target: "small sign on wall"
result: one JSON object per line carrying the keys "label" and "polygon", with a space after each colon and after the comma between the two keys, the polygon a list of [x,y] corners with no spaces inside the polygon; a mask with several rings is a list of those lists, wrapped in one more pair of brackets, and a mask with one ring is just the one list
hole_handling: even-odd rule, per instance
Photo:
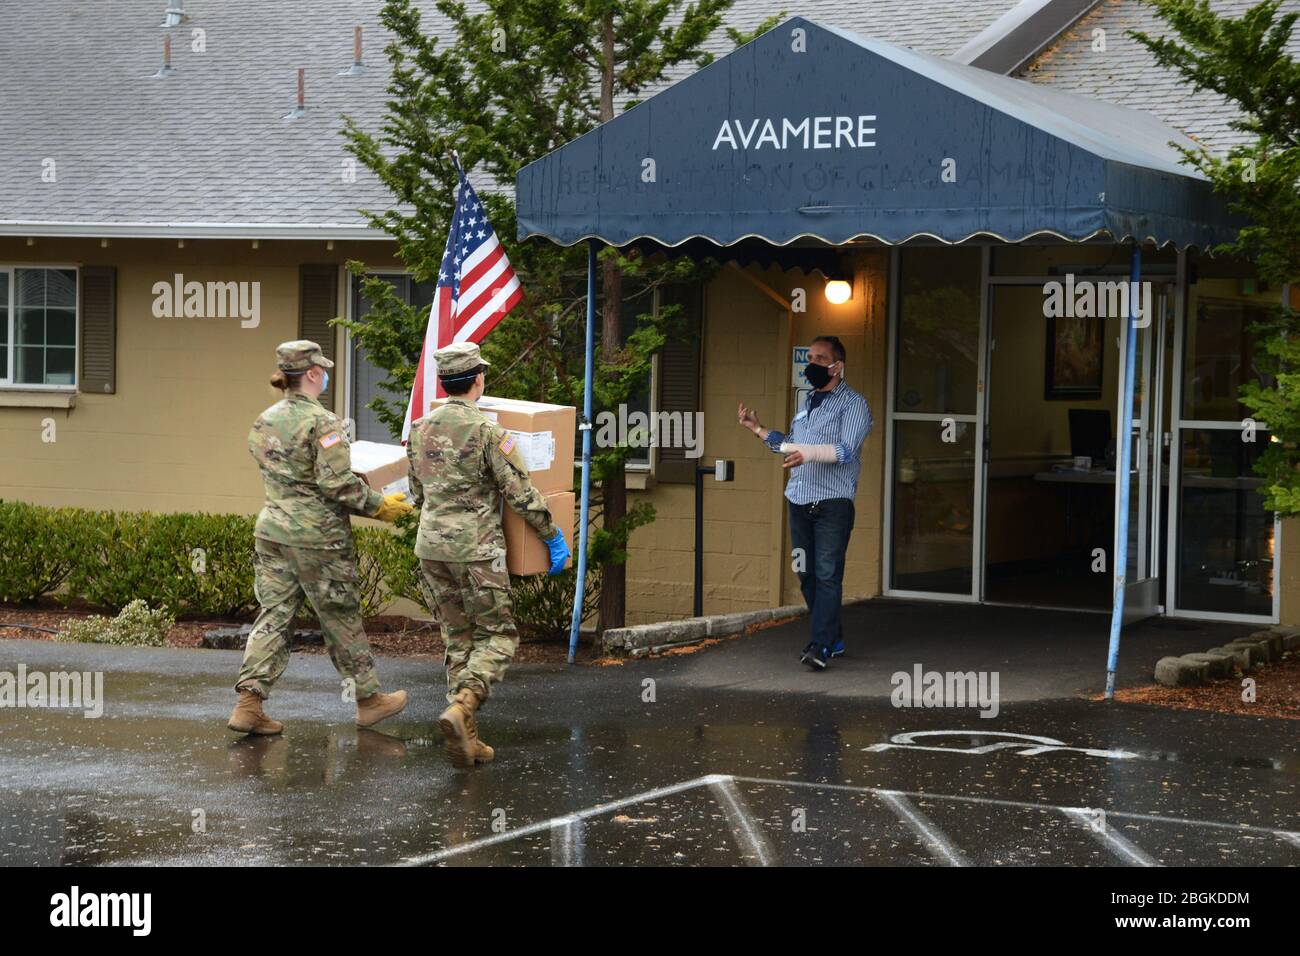
{"label": "small sign on wall", "polygon": [[810,387],[806,379],[804,372],[809,362],[810,347],[793,347],[792,364],[792,386],[798,389],[806,389]]}

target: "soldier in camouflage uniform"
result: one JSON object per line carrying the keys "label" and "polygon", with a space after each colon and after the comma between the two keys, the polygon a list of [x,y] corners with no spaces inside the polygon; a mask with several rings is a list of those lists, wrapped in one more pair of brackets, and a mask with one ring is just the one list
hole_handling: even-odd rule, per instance
{"label": "soldier in camouflage uniform", "polygon": [[450,756],[457,765],[467,766],[492,760],[494,750],[479,740],[473,714],[489,696],[491,685],[501,680],[518,646],[518,634],[513,620],[501,517],[502,499],[542,537],[551,553],[551,574],[559,573],[569,556],[568,547],[550,515],[541,493],[531,483],[523,458],[510,433],[485,417],[474,404],[484,391],[483,369],[487,366],[474,343],[456,343],[435,352],[438,375],[450,399],[412,424],[407,450],[413,502],[422,509],[415,553],[420,560],[422,589],[429,607],[437,614],[444,642],[449,706],[439,718]]}
{"label": "soldier in camouflage uniform", "polygon": [[265,715],[261,704],[288,664],[291,623],[307,599],[319,618],[328,652],[339,674],[354,683],[358,726],[369,726],[404,708],[406,692],[382,693],[363,627],[359,599],[359,578],[349,515],[358,514],[390,521],[412,510],[402,494],[383,496],[352,473],[349,446],[341,421],[317,400],[328,385],[328,369],[334,366],[315,342],[303,340],[283,343],[277,350],[277,371],[270,382],[286,396],[261,414],[249,432],[248,447],[261,470],[267,500],[255,524],[255,590],[261,609],[248,640],[236,687],[240,698],[227,726],[240,733],[276,734],[283,726]]}

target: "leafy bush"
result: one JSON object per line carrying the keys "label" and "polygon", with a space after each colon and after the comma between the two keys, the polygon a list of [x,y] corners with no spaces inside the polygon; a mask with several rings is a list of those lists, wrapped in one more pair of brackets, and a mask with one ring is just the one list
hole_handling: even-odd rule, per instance
{"label": "leafy bush", "polygon": [[51,509],[20,502],[0,502],[0,603],[30,603],[57,590],[77,565],[80,553],[81,527],[88,513],[69,508]]}
{"label": "leafy bush", "polygon": [[168,632],[174,623],[174,616],[164,608],[151,610],[145,600],[133,600],[114,619],[96,615],[83,619],[67,621],[58,639],[62,641],[119,645],[165,646]]}
{"label": "leafy bush", "polygon": [[169,609],[170,613],[226,617],[247,615],[258,606],[253,591],[253,518],[244,515],[162,514],[127,512],[90,512],[84,524],[80,558],[68,579],[69,597],[80,597],[95,605],[120,609],[137,599]]}
{"label": "leafy bush", "polygon": [[[511,578],[511,593],[517,623],[528,635],[547,640],[567,640],[571,630],[577,570],[576,565],[553,577],[545,574]],[[589,561],[584,596],[583,621],[595,612],[599,602],[600,584],[599,568]]]}

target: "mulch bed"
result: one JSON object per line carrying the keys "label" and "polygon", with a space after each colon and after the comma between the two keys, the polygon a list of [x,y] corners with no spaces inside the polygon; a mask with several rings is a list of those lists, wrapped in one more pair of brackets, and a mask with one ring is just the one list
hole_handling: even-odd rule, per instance
{"label": "mulch bed", "polygon": [[[385,615],[366,619],[365,626],[368,639],[375,653],[387,656],[431,655],[441,658],[444,652],[443,642],[436,625],[398,615]],[[0,605],[0,639],[55,640],[55,635],[39,628],[58,630],[67,619],[86,617],[96,613],[112,616],[110,612],[98,612],[88,607],[73,605],[67,608],[43,602],[32,609]],[[168,632],[167,645],[173,647],[200,648],[204,631],[213,628],[236,627],[245,622],[222,620],[180,620]],[[567,658],[567,641],[539,640],[524,637],[513,660],[519,663],[564,663]],[[577,663],[592,663],[596,658],[590,636],[585,634],[577,650]],[[295,647],[295,652],[324,654],[324,646]],[[316,627],[315,622],[299,620],[299,627]]]}
{"label": "mulch bed", "polygon": [[1119,701],[1150,704],[1180,709],[1206,710],[1237,715],[1300,719],[1300,654],[1288,652],[1280,661],[1268,664],[1251,672],[1248,676],[1255,680],[1255,701],[1249,703],[1242,700],[1242,676],[1218,679],[1201,686],[1168,688],[1158,685],[1115,691],[1115,699]]}

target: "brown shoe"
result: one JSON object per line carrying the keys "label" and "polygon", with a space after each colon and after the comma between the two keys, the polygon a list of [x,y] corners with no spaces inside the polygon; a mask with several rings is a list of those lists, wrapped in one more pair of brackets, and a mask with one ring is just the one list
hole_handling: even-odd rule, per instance
{"label": "brown shoe", "polygon": [[480,744],[477,738],[473,715],[480,704],[479,698],[470,688],[462,688],[455,696],[452,702],[439,716],[439,725],[446,742],[446,753],[454,765],[460,767],[473,767],[480,750]]}
{"label": "brown shoe", "polygon": [[244,689],[239,691],[239,699],[228,721],[228,728],[233,731],[246,734],[267,735],[280,734],[283,729],[282,723],[271,719],[262,711],[262,698],[252,690]]}
{"label": "brown shoe", "polygon": [[403,710],[407,702],[407,695],[404,689],[389,693],[376,693],[366,698],[357,701],[357,715],[356,722],[358,727],[369,727]]}

